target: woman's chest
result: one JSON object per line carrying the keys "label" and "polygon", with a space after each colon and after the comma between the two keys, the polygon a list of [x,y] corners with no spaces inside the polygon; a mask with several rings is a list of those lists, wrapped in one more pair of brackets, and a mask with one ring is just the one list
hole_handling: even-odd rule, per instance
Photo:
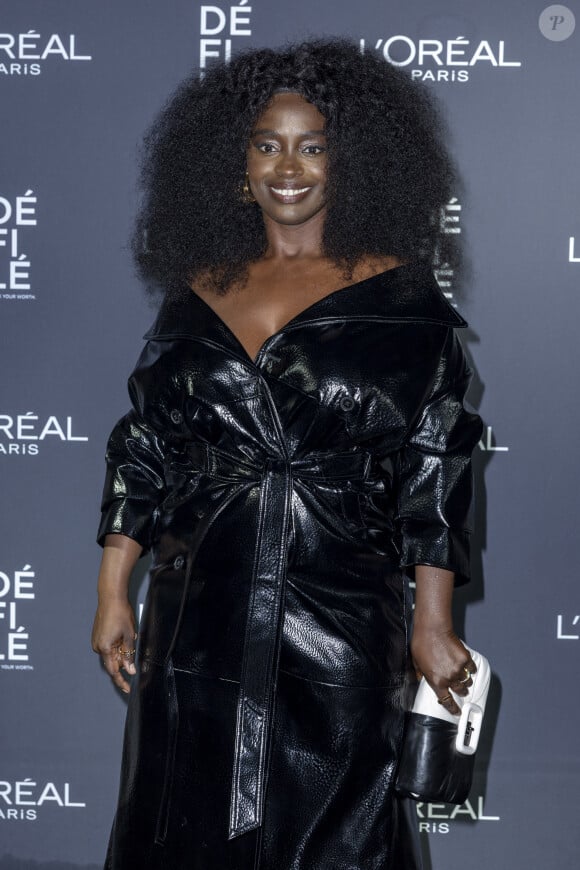
{"label": "woman's chest", "polygon": [[316,258],[291,265],[269,260],[262,260],[250,265],[247,279],[242,286],[233,286],[227,294],[219,295],[207,288],[197,287],[192,292],[210,308],[226,329],[230,331],[252,362],[256,360],[263,345],[286,326],[324,300],[330,300],[351,288],[356,288],[378,273],[384,274],[400,264],[394,256],[366,260],[356,265],[347,284],[340,269],[333,263],[323,258]]}

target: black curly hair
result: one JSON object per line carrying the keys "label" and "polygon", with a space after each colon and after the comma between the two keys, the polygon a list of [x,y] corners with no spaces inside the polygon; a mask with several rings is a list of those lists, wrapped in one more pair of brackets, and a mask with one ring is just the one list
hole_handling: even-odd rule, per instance
{"label": "black curly hair", "polygon": [[424,260],[434,265],[436,258],[457,267],[460,254],[453,246],[454,238],[441,232],[441,209],[457,191],[458,178],[445,144],[445,131],[439,112],[425,88],[377,55],[362,53],[354,42],[342,39],[315,39],[277,49],[247,50],[229,61],[187,78],[178,88],[145,136],[140,177],[144,195],[131,244],[139,272],[150,287],[174,293],[203,274],[217,293],[224,294],[232,283],[244,279],[248,264],[263,254],[267,243],[260,207],[244,203],[240,194],[245,173],[246,149],[254,125],[276,91],[294,90],[317,107],[325,119],[328,146],[327,207],[323,236],[323,252],[349,275],[364,255],[393,255],[404,261]]}

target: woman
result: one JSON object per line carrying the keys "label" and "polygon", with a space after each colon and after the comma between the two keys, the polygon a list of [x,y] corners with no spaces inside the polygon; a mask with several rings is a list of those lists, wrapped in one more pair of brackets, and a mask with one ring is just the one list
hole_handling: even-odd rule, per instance
{"label": "woman", "polygon": [[[431,270],[435,255],[441,256],[440,210],[452,194],[453,175],[432,106],[402,72],[342,41],[315,41],[279,51],[252,51],[183,84],[148,136],[144,172],[146,194],[134,246],[143,276],[165,289],[164,303],[128,385],[133,407],[111,433],[99,542],[104,545],[93,645],[119,689],[130,691],[122,670],[134,676],[128,712],[119,803],[106,863],[110,869],[411,870],[419,867],[416,828],[392,788],[401,743],[409,643],[408,575],[417,581],[411,657],[447,709],[458,712],[451,691],[465,695],[475,666],[452,630],[451,590],[469,576],[467,517],[471,498],[470,454],[481,433],[481,421],[461,405],[470,377],[454,328],[467,325],[441,295]],[[139,556],[151,548],[153,558],[148,595],[139,634],[138,670],[134,663],[135,620],[127,598],[128,579]]]}

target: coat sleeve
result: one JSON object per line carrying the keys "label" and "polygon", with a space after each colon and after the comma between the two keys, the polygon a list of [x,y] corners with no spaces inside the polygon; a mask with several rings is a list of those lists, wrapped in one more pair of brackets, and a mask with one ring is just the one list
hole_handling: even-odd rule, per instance
{"label": "coat sleeve", "polygon": [[470,579],[470,521],[472,497],[472,452],[482,433],[481,417],[464,409],[463,400],[473,374],[466,361],[462,347],[454,331],[449,329],[439,362],[435,379],[417,422],[398,455],[396,478],[397,503],[396,516],[400,546],[400,567],[408,569],[417,564],[439,567],[454,572],[456,585],[461,585]]}
{"label": "coat sleeve", "polygon": [[101,518],[96,541],[103,547],[106,534],[114,533],[123,534],[137,541],[143,548],[143,554],[151,548],[157,509],[164,497],[165,486],[164,475],[165,446],[162,436],[148,425],[135,408],[118,421],[109,438],[106,451],[106,462],[107,468],[101,507]]}

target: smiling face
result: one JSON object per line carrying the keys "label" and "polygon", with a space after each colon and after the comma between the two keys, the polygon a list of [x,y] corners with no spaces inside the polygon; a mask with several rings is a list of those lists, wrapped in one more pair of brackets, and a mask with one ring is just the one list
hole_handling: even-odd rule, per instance
{"label": "smiling face", "polygon": [[265,216],[279,224],[291,226],[304,223],[323,211],[325,204],[326,166],[326,153],[325,120],[317,108],[297,93],[276,93],[258,120],[252,133],[247,154],[247,167],[251,191]]}

